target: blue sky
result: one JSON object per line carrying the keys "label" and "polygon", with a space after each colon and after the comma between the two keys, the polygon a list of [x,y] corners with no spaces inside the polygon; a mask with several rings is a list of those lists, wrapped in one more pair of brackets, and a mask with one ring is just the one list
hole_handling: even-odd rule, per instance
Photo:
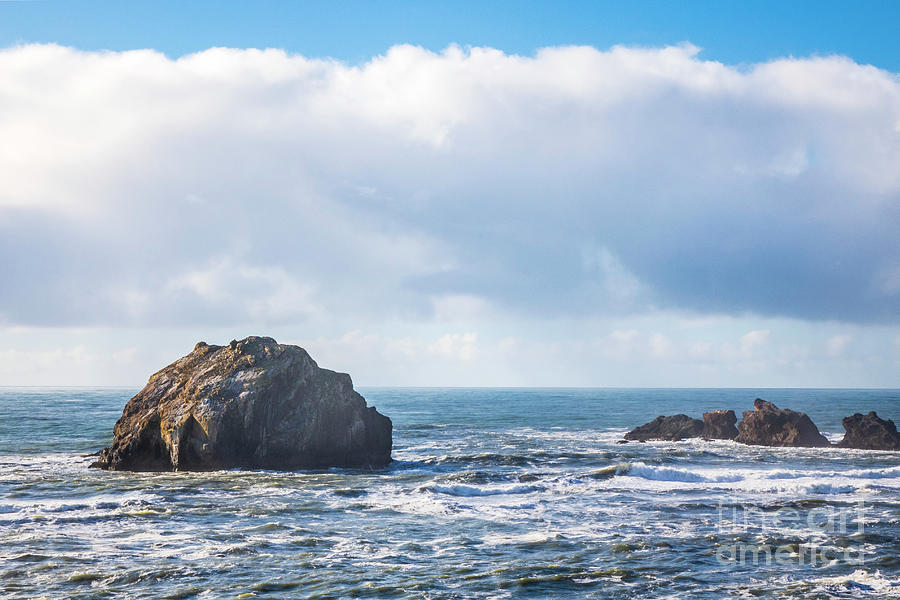
{"label": "blue sky", "polygon": [[0,385],[135,385],[203,340],[216,344],[256,333],[305,346],[322,365],[350,372],[360,385],[475,385],[749,387],[900,387],[900,90],[897,3],[426,3],[114,3],[0,2],[0,357]]}
{"label": "blue sky", "polygon": [[704,49],[702,57],[731,64],[752,63],[780,57],[839,54],[892,71],[900,71],[900,43],[896,31],[900,18],[900,4],[888,0],[851,3],[827,0],[776,2],[753,1],[619,2],[589,1],[457,1],[453,2],[403,1],[306,1],[302,2],[174,1],[6,1],[0,8],[0,39],[5,45],[27,42],[52,42],[90,50],[153,48],[175,57],[213,46],[279,48],[309,56],[327,56],[360,63],[396,44],[414,44],[438,51],[450,44],[494,47],[506,52],[529,55],[539,47],[575,44],[606,48],[615,44],[659,46],[688,41]]}

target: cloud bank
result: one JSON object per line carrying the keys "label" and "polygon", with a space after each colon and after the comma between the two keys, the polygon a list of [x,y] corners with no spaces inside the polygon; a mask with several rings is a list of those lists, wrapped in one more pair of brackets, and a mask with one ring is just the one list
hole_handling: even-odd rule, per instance
{"label": "cloud bank", "polygon": [[[31,45],[0,50],[0,323],[7,326],[172,328],[307,327],[310,332],[365,330],[371,322],[436,323],[451,317],[473,326],[419,340],[429,354],[455,360],[478,355],[477,321],[487,313],[513,315],[525,322],[638,316],[657,312],[895,326],[900,315],[900,77],[841,57],[789,59],[738,67],[702,59],[693,45],[652,49],[557,47],[524,58],[488,48],[449,48],[440,53],[403,45],[358,66],[265,50],[212,49],[173,60],[155,51],[87,52],[51,45]],[[650,354],[663,356],[673,348],[666,338],[654,338]],[[758,345],[766,336],[757,330],[737,347]],[[849,342],[835,338],[829,354],[839,356]]]}

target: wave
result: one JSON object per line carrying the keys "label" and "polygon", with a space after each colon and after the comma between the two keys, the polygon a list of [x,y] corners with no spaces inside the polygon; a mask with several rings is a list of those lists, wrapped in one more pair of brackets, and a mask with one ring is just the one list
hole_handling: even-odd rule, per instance
{"label": "wave", "polygon": [[[584,483],[586,479],[599,480],[607,480],[615,478],[634,478],[658,484],[675,483],[701,484],[703,488],[719,493],[723,491],[757,494],[786,493],[802,496],[810,496],[854,493],[871,488],[868,483],[857,481],[868,476],[889,478],[897,469],[862,471],[851,474],[851,480],[833,479],[829,481],[821,481],[818,473],[805,473],[801,471],[747,471],[742,474],[717,470],[692,470],[685,468],[649,465],[641,462],[632,462],[613,465],[577,476],[573,480]],[[788,478],[790,482],[778,483]],[[845,474],[835,473],[836,478]]]}
{"label": "wave", "polygon": [[809,471],[795,470],[793,471],[781,470],[770,471],[766,476],[770,479],[795,479],[811,477],[814,478],[842,478],[865,479],[887,479],[900,478],[900,467],[894,467],[882,469],[860,469],[844,471]]}
{"label": "wave", "polygon": [[490,534],[482,538],[483,543],[490,546],[514,545],[537,546],[557,542],[563,539],[564,535],[560,532],[556,531],[537,531],[518,534],[504,534],[496,533]]}
{"label": "wave", "polygon": [[900,586],[900,580],[883,575],[880,571],[867,571],[860,568],[848,575],[829,576],[799,582],[785,581],[786,587],[789,591],[812,592],[824,592],[830,594],[861,596],[870,595],[883,598],[888,593],[895,594]]}
{"label": "wave", "polygon": [[634,462],[610,465],[604,468],[576,475],[550,476],[535,476],[534,483],[507,483],[483,481],[478,484],[449,482],[432,483],[419,487],[415,491],[457,497],[482,497],[504,495],[520,495],[544,492],[569,494],[575,493],[591,480],[598,482],[615,479],[620,481],[619,485],[640,488],[645,486],[636,482],[630,484],[626,483],[629,479],[652,483],[655,489],[664,489],[666,483],[683,484],[696,484],[715,493],[726,491],[738,493],[788,493],[801,496],[815,496],[852,493],[868,488],[848,481],[795,481],[780,483],[781,473],[771,478],[764,472],[751,472],[743,475],[715,470],[691,470],[684,468],[651,465],[641,462]]}
{"label": "wave", "polygon": [[654,481],[663,481],[697,483],[725,483],[742,481],[744,477],[740,475],[710,474],[706,475],[685,469],[670,467],[651,466],[641,462],[623,464],[616,467],[616,475],[632,476]]}
{"label": "wave", "polygon": [[460,484],[452,485],[436,485],[423,486],[420,490],[435,493],[464,497],[469,497],[517,494],[525,494],[542,491],[546,488],[542,486],[532,485],[518,485],[484,488]]}
{"label": "wave", "polygon": [[802,488],[803,491],[808,494],[842,494],[851,493],[857,490],[857,488],[851,485],[836,485],[824,483],[814,484]]}
{"label": "wave", "polygon": [[435,457],[429,457],[423,460],[422,463],[429,466],[440,465],[450,465],[461,464],[483,466],[528,466],[535,458],[528,454],[506,454],[491,452],[482,452],[484,453],[460,454],[454,455],[448,454]]}

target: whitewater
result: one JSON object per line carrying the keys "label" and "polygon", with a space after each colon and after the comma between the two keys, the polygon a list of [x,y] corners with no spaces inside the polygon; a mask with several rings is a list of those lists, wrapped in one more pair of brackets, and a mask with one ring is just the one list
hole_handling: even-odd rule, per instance
{"label": "whitewater", "polygon": [[364,397],[394,421],[394,463],[380,471],[339,470],[292,472],[230,470],[207,473],[125,473],[90,470],[91,453],[105,445],[125,402],[137,390],[0,388],[0,596],[8,598],[479,598],[900,598],[900,452],[749,447],[725,440],[617,444],[626,430],[662,414],[686,413],[695,417],[711,409],[750,410],[755,396],[807,413],[831,440],[841,439],[841,417],[871,410],[896,421],[900,414],[900,390],[855,390],[362,389]]}

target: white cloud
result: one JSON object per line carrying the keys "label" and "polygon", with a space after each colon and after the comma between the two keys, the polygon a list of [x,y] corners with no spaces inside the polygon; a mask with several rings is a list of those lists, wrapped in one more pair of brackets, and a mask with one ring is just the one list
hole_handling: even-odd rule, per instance
{"label": "white cloud", "polygon": [[124,348],[111,354],[111,360],[115,363],[122,365],[131,365],[135,363],[139,350],[137,347],[130,347],[128,348]]}
{"label": "white cloud", "polygon": [[671,356],[675,347],[671,340],[662,333],[657,333],[649,338],[649,348],[652,356],[658,358],[667,358]]}
{"label": "white cloud", "polygon": [[136,348],[124,348],[108,353],[101,352],[84,345],[64,347],[60,346],[26,350],[12,349],[0,349],[0,385],[8,386],[27,385],[107,385],[118,383],[118,381],[103,380],[104,374],[116,371],[122,367],[133,364],[137,352]]}
{"label": "white cloud", "polygon": [[586,344],[586,349],[577,351],[577,353],[597,354],[603,360],[608,360],[620,362],[629,360],[636,354],[640,354],[641,346],[640,338],[642,333],[635,329],[615,329],[607,334],[594,339],[592,343]]}
{"label": "white cloud", "polygon": [[470,361],[476,358],[479,352],[478,345],[478,337],[476,333],[471,332],[462,334],[458,333],[446,334],[428,346],[428,352],[439,357],[462,361]]}
{"label": "white cloud", "polygon": [[615,304],[619,305],[623,303],[632,302],[637,299],[642,291],[642,286],[638,280],[607,247],[603,246],[597,248],[592,247],[583,249],[582,254],[583,265],[586,271],[596,274],[604,296],[610,299]]}
{"label": "white cloud", "polygon": [[713,348],[712,344],[707,341],[699,340],[689,344],[687,349],[689,358],[704,360],[709,358],[712,356]]}
{"label": "white cloud", "polygon": [[434,319],[438,321],[469,321],[483,318],[488,312],[488,303],[483,299],[476,296],[461,294],[450,294],[435,297],[431,299],[433,305]]}
{"label": "white cloud", "polygon": [[[0,309],[12,323],[79,325],[116,319],[153,326],[176,324],[206,313],[221,324],[267,318],[305,318],[311,297],[336,314],[428,316],[430,298],[471,298],[537,314],[636,312],[657,308],[854,320],[899,319],[891,260],[900,250],[893,207],[900,191],[900,83],[895,75],[842,58],[785,59],[739,68],[699,59],[697,47],[688,44],[664,48],[547,47],[532,57],[511,56],[490,48],[449,48],[440,54],[402,44],[358,67],[270,50],[213,49],[173,60],[151,50],[93,53],[45,44],[0,50],[0,210],[5,212],[3,260],[23,263],[32,275],[0,298]],[[237,302],[210,308],[210,294],[192,293],[177,309],[155,310],[178,281],[193,290],[213,282],[184,280],[217,260],[232,261],[240,276],[280,290],[272,303]],[[116,282],[110,295],[81,303],[100,279]],[[438,299],[438,317],[451,308]],[[775,263],[797,276],[784,277]]]}
{"label": "white cloud", "polygon": [[[438,54],[404,44],[358,66],[264,50],[214,49],[173,60],[155,51],[86,52],[50,45],[0,49],[0,317],[5,328],[106,331],[126,326],[142,333],[122,345],[142,351],[118,357],[135,368],[157,354],[144,351],[140,336],[277,332],[312,344],[328,363],[403,380],[416,360],[429,362],[422,374],[470,372],[480,360],[529,382],[542,358],[554,356],[556,374],[600,373],[599,383],[619,381],[596,365],[605,361],[638,370],[651,358],[715,368],[744,363],[772,369],[777,341],[801,347],[867,322],[880,341],[843,343],[838,358],[891,345],[900,313],[896,256],[900,255],[900,81],[896,75],[842,58],[783,59],[739,68],[701,59],[694,45],[662,48],[549,47],[528,58],[486,48],[450,48]],[[830,324],[826,334],[804,329],[802,341],[768,323],[779,319]],[[786,350],[775,361],[812,360]],[[116,348],[88,351],[108,358]]]}
{"label": "white cloud", "polygon": [[7,374],[15,372],[24,365],[31,365],[35,368],[41,369],[56,366],[63,361],[70,362],[76,365],[83,365],[91,363],[98,359],[97,355],[88,351],[84,346],[77,346],[70,348],[59,348],[42,351],[21,351],[12,349],[0,351],[0,364],[4,365]]}
{"label": "white cloud", "polygon": [[229,258],[215,260],[206,268],[191,270],[178,274],[167,281],[164,287],[166,293],[181,300],[185,294],[199,297],[207,305],[227,304],[241,307],[251,320],[264,322],[296,318],[303,320],[316,317],[324,312],[317,304],[315,290],[310,286],[300,284],[280,266],[261,267],[237,264]]}
{"label": "white cloud", "polygon": [[768,330],[756,330],[747,333],[740,338],[740,349],[743,356],[747,358],[754,357],[763,346],[768,342],[771,332]]}
{"label": "white cloud", "polygon": [[842,355],[846,349],[848,345],[852,340],[852,336],[848,334],[841,334],[830,337],[827,341],[825,347],[827,354],[832,357],[837,357]]}

